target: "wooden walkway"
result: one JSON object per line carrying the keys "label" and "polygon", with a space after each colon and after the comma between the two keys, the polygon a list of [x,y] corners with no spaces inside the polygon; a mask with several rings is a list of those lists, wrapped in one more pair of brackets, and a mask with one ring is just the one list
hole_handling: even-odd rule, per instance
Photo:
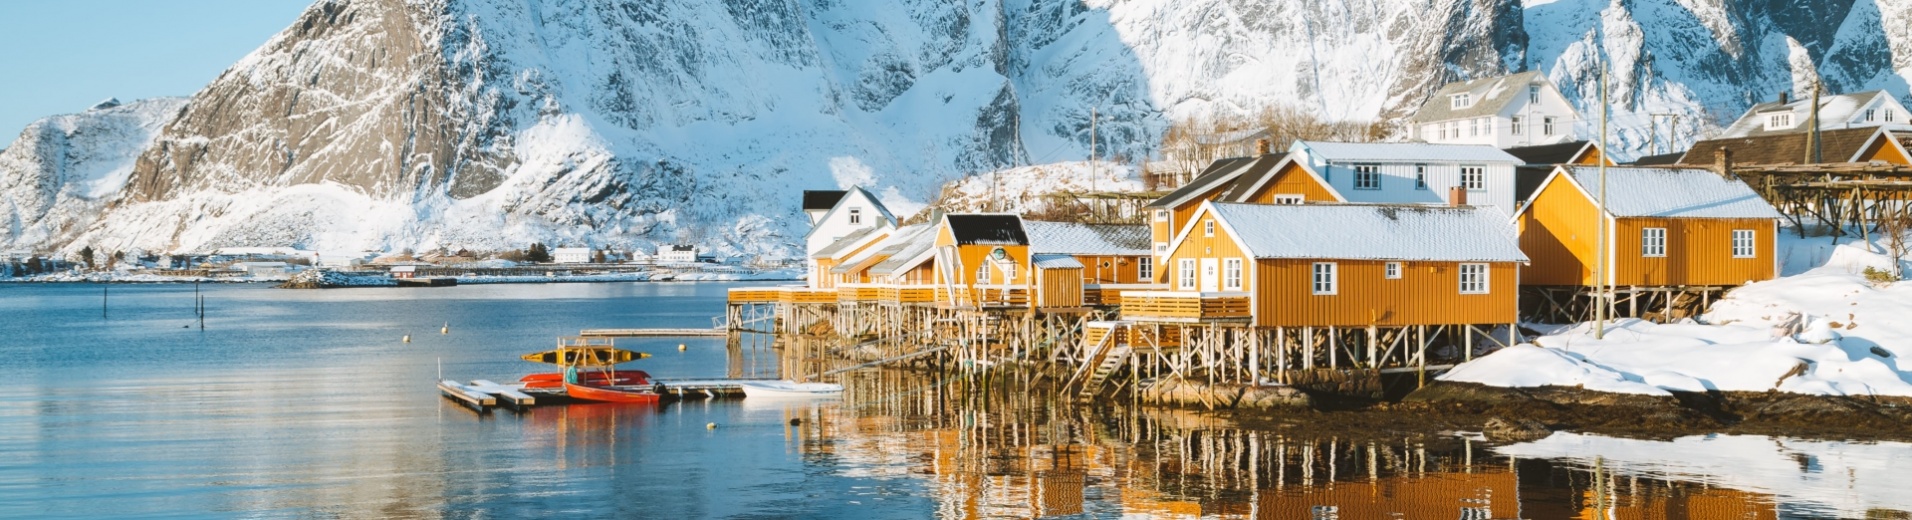
{"label": "wooden walkway", "polygon": [[672,328],[656,328],[654,329],[584,329],[580,331],[579,336],[586,337],[725,337],[727,332],[720,329]]}

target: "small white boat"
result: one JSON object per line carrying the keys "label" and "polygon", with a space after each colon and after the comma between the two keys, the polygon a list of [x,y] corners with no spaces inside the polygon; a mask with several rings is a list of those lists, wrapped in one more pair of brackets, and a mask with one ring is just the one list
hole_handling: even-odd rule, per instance
{"label": "small white boat", "polygon": [[844,389],[843,385],[828,383],[798,383],[786,380],[780,381],[743,381],[740,385],[746,397],[830,397],[839,396]]}

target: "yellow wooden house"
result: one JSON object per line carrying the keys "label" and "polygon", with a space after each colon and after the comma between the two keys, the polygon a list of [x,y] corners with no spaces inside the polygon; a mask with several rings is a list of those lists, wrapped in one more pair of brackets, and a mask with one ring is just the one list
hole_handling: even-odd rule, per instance
{"label": "yellow wooden house", "polygon": [[1535,263],[1522,273],[1521,284],[1537,286],[1594,286],[1600,228],[1608,232],[1608,270],[1604,284],[1614,286],[1684,287],[1689,286],[1733,286],[1774,278],[1778,272],[1776,237],[1781,214],[1744,183],[1704,168],[1605,168],[1605,213],[1600,213],[1601,168],[1586,166],[1562,166],[1555,169],[1516,216],[1521,248]]}
{"label": "yellow wooden house", "polygon": [[1012,214],[949,214],[944,216],[937,227],[934,245],[938,281],[946,288],[947,299],[940,302],[959,308],[1026,307],[1030,304],[1032,280],[1028,238],[1019,216]]}

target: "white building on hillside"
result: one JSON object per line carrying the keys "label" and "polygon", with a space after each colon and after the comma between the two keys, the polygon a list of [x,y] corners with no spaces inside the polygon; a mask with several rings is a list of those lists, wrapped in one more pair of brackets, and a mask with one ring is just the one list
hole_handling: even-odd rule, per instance
{"label": "white building on hillside", "polygon": [[1488,145],[1497,149],[1555,143],[1575,139],[1573,126],[1579,118],[1572,106],[1546,77],[1534,70],[1505,76],[1449,83],[1432,95],[1413,117],[1410,127],[1410,137],[1427,143]]}
{"label": "white building on hillside", "polygon": [[1419,143],[1340,143],[1313,141],[1296,141],[1290,148],[1288,157],[1307,166],[1349,203],[1396,203],[1449,204],[1450,188],[1461,187],[1466,194],[1465,205],[1493,205],[1511,216],[1516,209],[1515,169],[1524,161],[1497,148],[1483,145],[1446,145]]}
{"label": "white building on hillside", "polygon": [[585,247],[560,247],[551,250],[553,261],[555,263],[589,263],[591,260],[592,252],[591,248]]}
{"label": "white building on hillside", "polygon": [[810,259],[809,272],[816,272],[817,266],[815,259],[819,252],[853,233],[868,229],[894,229],[898,221],[873,194],[859,187],[853,187],[840,196],[828,211],[814,218],[814,226],[806,236],[806,258]]}
{"label": "white building on hillside", "polygon": [[658,263],[692,263],[697,261],[697,248],[693,245],[661,245],[655,258]]}
{"label": "white building on hillside", "polygon": [[[1892,125],[1904,125],[1912,122],[1912,116],[1898,100],[1885,91],[1876,90],[1852,94],[1821,96],[1818,105],[1819,126],[1820,131]],[[1753,137],[1810,130],[1813,113],[1811,98],[1794,100],[1782,92],[1777,101],[1757,104],[1753,106],[1715,139]]]}

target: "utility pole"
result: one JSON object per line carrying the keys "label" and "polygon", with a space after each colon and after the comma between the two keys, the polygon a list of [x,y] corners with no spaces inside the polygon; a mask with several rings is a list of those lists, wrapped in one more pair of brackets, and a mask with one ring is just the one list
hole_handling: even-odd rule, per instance
{"label": "utility pole", "polygon": [[[1596,231],[1597,238],[1595,284],[1595,324],[1594,335],[1595,339],[1603,339],[1605,322],[1607,318],[1607,291],[1606,282],[1608,266],[1608,237],[1607,214],[1605,210],[1607,181],[1606,174],[1608,161],[1602,160],[1598,164],[1600,180],[1598,206],[1596,213],[1597,226]],[[1599,82],[1600,100],[1600,144],[1603,155],[1608,149],[1608,113],[1607,82],[1606,63],[1602,58]]]}
{"label": "utility pole", "polygon": [[1819,132],[1819,102],[1821,87],[1819,81],[1815,79],[1813,85],[1809,118],[1808,141],[1806,164],[1819,164],[1822,159],[1820,151],[1821,143]]}

